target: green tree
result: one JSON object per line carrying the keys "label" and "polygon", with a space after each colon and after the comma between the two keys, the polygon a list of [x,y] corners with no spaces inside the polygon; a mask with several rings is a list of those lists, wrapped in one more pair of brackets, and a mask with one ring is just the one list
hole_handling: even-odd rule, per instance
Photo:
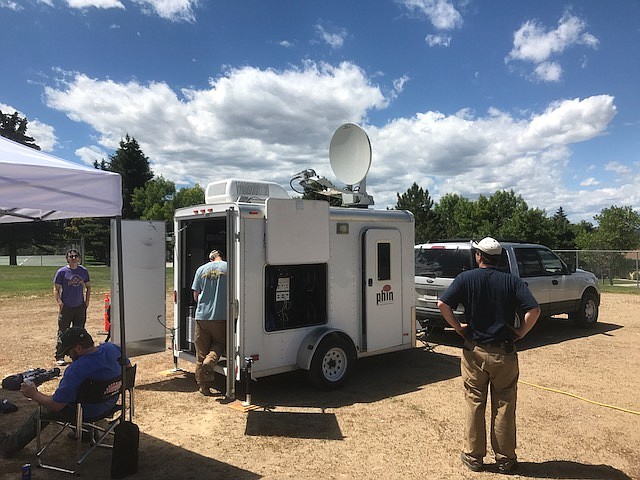
{"label": "green tree", "polygon": [[176,209],[190,206],[194,205],[203,204],[205,200],[205,193],[203,188],[198,184],[197,184],[190,188],[183,188],[177,191],[174,200],[174,204]]}
{"label": "green tree", "polygon": [[123,204],[122,217],[126,219],[135,219],[140,218],[136,213],[132,204],[132,198],[136,188],[144,188],[153,177],[148,158],[144,154],[135,138],[131,137],[127,134],[124,139],[120,141],[119,148],[114,154],[110,156],[110,160],[106,166],[106,170],[119,173],[122,178],[122,186]]}
{"label": "green tree", "polygon": [[457,194],[446,193],[434,207],[434,211],[438,217],[440,225],[442,239],[473,238],[477,229],[475,223],[475,203]]}
{"label": "green tree", "polygon": [[161,176],[155,178],[148,182],[145,187],[135,189],[132,199],[132,205],[136,213],[141,218],[147,220],[164,220],[167,224],[167,231],[172,231],[173,217],[176,209],[193,205],[202,204],[204,201],[204,190],[197,183],[194,187],[188,188],[184,188],[177,191],[174,182],[167,180]]}
{"label": "green tree", "polygon": [[521,196],[516,196],[513,190],[508,191],[497,191],[492,195],[488,197],[480,195],[476,203],[476,216],[475,220],[477,229],[476,236],[481,237],[490,236],[498,238],[509,239],[519,238],[520,234],[519,229],[521,225],[513,223],[512,220],[517,214],[521,216],[528,210],[528,206]]}
{"label": "green tree", "polygon": [[563,249],[567,250],[576,248],[575,240],[576,236],[576,228],[571,224],[566,215],[562,206],[561,205],[551,219],[551,224],[553,239],[549,247],[555,249]]}
{"label": "green tree", "polygon": [[143,187],[136,188],[133,192],[131,203],[134,211],[141,219],[150,220],[163,220],[169,224],[172,220],[173,214],[175,209],[173,201],[176,193],[175,183],[167,180],[161,176],[151,180]]}
{"label": "green tree", "polygon": [[630,206],[619,207],[615,206],[611,206],[602,210],[600,214],[594,216],[594,220],[598,223],[597,227],[591,231],[583,231],[577,238],[578,247],[582,249],[631,250],[640,247],[640,215]]}
{"label": "green tree", "polygon": [[427,190],[420,187],[415,182],[403,195],[397,194],[397,202],[395,208],[399,210],[407,210],[412,212],[415,218],[415,243],[423,243],[431,240],[435,240],[440,237],[441,231],[437,215],[433,209],[434,203]]}
{"label": "green tree", "polygon": [[[576,243],[580,249],[604,250],[631,250],[640,247],[640,215],[630,206],[619,207],[612,206],[602,210],[600,214],[594,216],[594,220],[598,223],[597,227],[591,231],[583,231],[576,237]],[[596,255],[598,263],[608,265],[608,269],[603,272],[607,275],[612,285],[614,275],[620,275],[626,277],[624,256],[619,253],[613,253],[603,252]]]}
{"label": "green tree", "polygon": [[28,123],[26,117],[20,117],[17,111],[10,115],[8,114],[4,114],[0,109],[0,135],[14,141],[38,150],[42,149],[35,143],[34,138],[29,136],[26,134]]}
{"label": "green tree", "polygon": [[[0,225],[0,250],[7,251],[10,265],[17,265],[17,254],[36,254],[42,251],[56,253],[55,244],[59,241],[62,234],[62,222],[21,222]],[[27,135],[28,122],[26,118],[20,117],[18,113],[5,114],[0,110],[0,135],[36,150],[40,150],[39,146],[34,142],[34,138]]]}
{"label": "green tree", "polygon": [[551,221],[546,215],[545,210],[524,208],[521,205],[502,226],[499,232],[500,238],[533,243],[537,243],[550,246],[553,241],[553,237]]}
{"label": "green tree", "polygon": [[65,227],[65,237],[69,239],[74,238],[84,238],[85,250],[82,261],[88,263],[90,258],[100,263],[110,264],[110,218],[74,218],[69,221]]}

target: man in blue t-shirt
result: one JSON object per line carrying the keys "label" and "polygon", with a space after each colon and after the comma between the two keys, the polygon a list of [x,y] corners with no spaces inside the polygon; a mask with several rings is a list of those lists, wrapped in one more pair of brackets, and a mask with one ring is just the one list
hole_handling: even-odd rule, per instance
{"label": "man in blue t-shirt", "polygon": [[209,262],[199,267],[194,276],[192,287],[194,299],[196,303],[195,315],[196,325],[195,329],[196,369],[195,376],[200,392],[204,395],[211,395],[210,389],[213,382],[213,368],[219,360],[226,346],[227,278],[227,262],[223,261],[221,252],[217,250],[212,250],[209,255]]}
{"label": "man in blue t-shirt", "polygon": [[[49,396],[39,391],[34,384],[22,383],[20,390],[24,396],[33,400],[44,408],[42,427],[48,424],[45,420],[59,420],[75,422],[76,414],[76,400],[79,389],[83,382],[88,379],[103,381],[118,377],[122,372],[122,367],[120,363],[121,353],[120,347],[111,343],[106,343],[96,347],[91,336],[83,327],[71,327],[62,336],[62,342],[61,351],[63,355],[68,355],[73,361],[66,369],[63,377],[53,395]],[[16,432],[8,436],[0,436],[0,450],[7,459],[23,448],[37,436],[37,409]],[[83,405],[83,415],[85,419],[94,418],[112,409],[118,399],[114,397],[108,401],[100,404],[89,404]]]}
{"label": "man in blue t-shirt", "polygon": [[[466,412],[465,445],[461,455],[462,463],[473,471],[481,471],[483,467],[483,458],[486,454],[486,436],[485,413],[489,386],[491,390],[491,441],[499,473],[512,473],[517,469],[515,416],[517,385],[519,374],[518,359],[514,342],[524,337],[534,326],[540,314],[540,307],[522,279],[497,269],[503,249],[499,242],[489,236],[477,243],[472,242],[479,268],[463,272],[457,276],[438,301],[438,306],[447,323],[465,339],[461,362],[461,372],[465,390]],[[460,304],[464,305],[464,320],[457,320],[452,311]],[[517,310],[525,313],[520,326],[514,327],[514,321]]]}
{"label": "man in blue t-shirt", "polygon": [[84,327],[86,320],[86,313],[90,302],[91,288],[89,273],[87,269],[80,264],[80,256],[77,250],[71,249],[65,254],[68,265],[61,268],[56,272],[53,281],[53,294],[58,306],[58,325],[57,342],[55,356],[56,362],[60,365],[65,365],[64,354],[60,351],[62,334],[71,326]]}

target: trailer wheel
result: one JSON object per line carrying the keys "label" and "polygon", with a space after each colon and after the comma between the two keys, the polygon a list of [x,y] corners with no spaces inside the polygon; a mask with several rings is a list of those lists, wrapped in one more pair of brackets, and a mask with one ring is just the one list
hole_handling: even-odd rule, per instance
{"label": "trailer wheel", "polygon": [[590,292],[585,292],[580,303],[580,309],[576,312],[569,313],[569,318],[578,326],[582,328],[594,328],[598,319],[599,307],[596,295]]}
{"label": "trailer wheel", "polygon": [[335,389],[341,387],[347,380],[351,373],[355,359],[352,349],[348,342],[338,336],[330,335],[321,341],[312,359],[309,372],[312,383],[317,386],[324,389]]}

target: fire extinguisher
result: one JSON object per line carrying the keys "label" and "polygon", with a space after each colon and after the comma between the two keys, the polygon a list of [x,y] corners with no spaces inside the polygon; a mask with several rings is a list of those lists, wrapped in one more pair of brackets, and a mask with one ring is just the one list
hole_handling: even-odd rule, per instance
{"label": "fire extinguisher", "polygon": [[107,334],[110,330],[110,294],[106,293],[104,297],[104,312],[103,316],[104,324],[104,330]]}

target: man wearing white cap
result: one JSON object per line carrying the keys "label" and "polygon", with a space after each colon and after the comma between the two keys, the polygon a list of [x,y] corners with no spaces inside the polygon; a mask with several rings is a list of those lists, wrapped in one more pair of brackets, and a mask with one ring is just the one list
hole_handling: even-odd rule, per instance
{"label": "man wearing white cap", "polygon": [[[497,270],[503,249],[499,242],[489,236],[477,243],[472,242],[479,268],[463,272],[457,276],[438,301],[438,306],[448,324],[465,339],[461,362],[461,370],[465,391],[466,414],[465,445],[461,457],[463,464],[473,471],[482,471],[486,449],[485,409],[490,385],[491,391],[491,443],[499,472],[512,473],[517,469],[515,412],[519,370],[517,353],[514,342],[524,337],[534,326],[540,314],[540,307],[524,282],[519,277]],[[452,311],[459,304],[464,305],[464,320],[457,320]],[[525,312],[520,326],[516,328],[513,323],[518,309]]]}

